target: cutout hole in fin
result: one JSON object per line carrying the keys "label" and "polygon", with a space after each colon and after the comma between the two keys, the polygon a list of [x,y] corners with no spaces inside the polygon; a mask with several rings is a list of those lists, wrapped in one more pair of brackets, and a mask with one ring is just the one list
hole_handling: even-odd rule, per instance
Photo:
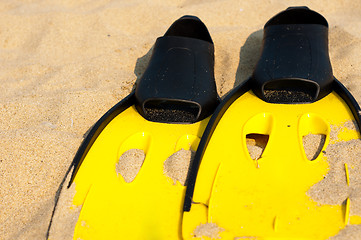
{"label": "cutout hole in fin", "polygon": [[156,122],[175,123],[192,123],[196,121],[200,112],[200,106],[192,102],[176,100],[162,99],[154,99],[147,101],[144,105],[144,110],[147,120]]}
{"label": "cutout hole in fin", "polygon": [[330,128],[326,121],[318,115],[311,113],[306,113],[301,116],[298,127],[299,133],[300,146],[302,141],[302,147],[305,154],[305,158],[310,161],[316,160],[322,152],[322,149],[326,148],[329,141],[330,133]]}
{"label": "cutout hole in fin", "polygon": [[318,157],[322,150],[325,144],[326,139],[326,135],[322,134],[311,134],[311,133],[302,137],[303,146],[307,159],[311,161],[315,160]]}
{"label": "cutout hole in fin", "polygon": [[151,135],[146,132],[138,132],[128,137],[125,141],[121,143],[117,154],[114,160],[115,173],[120,177],[119,175],[123,176],[124,181],[128,183],[134,181],[144,163],[147,154],[151,143]]}
{"label": "cutout hole in fin", "polygon": [[116,173],[121,175],[126,183],[129,183],[133,181],[139,172],[142,166],[145,159],[145,154],[143,150],[133,148],[135,149],[130,149],[126,151],[119,157],[119,161],[116,165]]}
{"label": "cutout hole in fin", "polygon": [[249,155],[254,160],[258,160],[262,155],[265,149],[269,139],[269,135],[263,134],[259,134],[253,133],[251,134],[247,134],[246,137],[246,143]]}
{"label": "cutout hole in fin", "polygon": [[193,160],[195,155],[195,151],[191,150],[180,149],[180,150],[176,152],[169,157],[168,157],[164,163],[164,168],[163,170],[165,175],[173,179],[174,184],[176,184],[176,181],[179,181],[181,185],[185,186],[189,169],[189,165]]}

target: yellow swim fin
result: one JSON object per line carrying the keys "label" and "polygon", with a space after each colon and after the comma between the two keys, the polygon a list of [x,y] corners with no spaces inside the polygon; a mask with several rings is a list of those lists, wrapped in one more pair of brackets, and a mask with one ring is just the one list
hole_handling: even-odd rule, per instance
{"label": "yellow swim fin", "polygon": [[[181,239],[181,221],[186,179],[192,150],[196,151],[201,137],[209,118],[219,102],[214,79],[214,46],[207,28],[196,16],[184,16],[173,23],[163,37],[157,38],[149,64],[143,75],[139,80],[133,92],[107,112],[94,126],[79,148],[73,163],[74,170],[68,187],[76,189],[69,208],[80,209],[73,234],[73,239]],[[51,232],[51,225],[49,238],[53,240]]]}
{"label": "yellow swim fin", "polygon": [[[219,105],[208,124],[191,167],[184,205],[183,224],[183,239],[326,239],[336,235],[350,224],[360,224],[361,214],[352,199],[360,190],[357,182],[359,171],[355,168],[359,165],[361,149],[360,140],[360,107],[348,91],[333,75],[328,53],[328,23],[324,17],[306,7],[291,7],[269,20],[264,27],[263,47],[260,59],[251,78],[232,91]],[[348,152],[346,145],[354,150]]]}

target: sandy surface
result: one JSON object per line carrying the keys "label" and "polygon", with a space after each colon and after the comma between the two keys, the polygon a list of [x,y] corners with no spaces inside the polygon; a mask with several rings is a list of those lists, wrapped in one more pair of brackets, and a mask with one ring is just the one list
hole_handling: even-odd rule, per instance
{"label": "sandy surface", "polygon": [[142,74],[149,58],[149,52],[157,37],[163,35],[173,21],[186,14],[197,15],[207,26],[214,41],[216,58],[215,75],[219,94],[223,96],[235,86],[249,77],[259,56],[263,25],[271,17],[291,4],[307,5],[325,16],[330,24],[330,54],[335,75],[352,93],[361,104],[361,2],[352,0],[332,1],[322,0],[318,1],[214,0],[114,1],[107,0],[93,1],[64,1],[36,0],[19,1],[5,0],[0,2],[0,117],[0,239],[44,239],[54,204],[55,194],[86,132],[107,110],[130,92],[136,79]]}
{"label": "sandy surface", "polygon": [[[68,174],[62,186],[59,190],[59,197],[57,200],[56,209],[52,217],[51,224],[51,228],[49,228],[49,239],[72,239],[76,223],[77,223],[80,214],[81,208],[73,205],[73,199],[76,192],[75,188],[75,184],[72,184],[68,189],[68,184],[71,178],[71,174],[69,174]],[[38,231],[34,230],[33,232],[38,235],[39,235]],[[68,171],[70,173],[73,171]]]}

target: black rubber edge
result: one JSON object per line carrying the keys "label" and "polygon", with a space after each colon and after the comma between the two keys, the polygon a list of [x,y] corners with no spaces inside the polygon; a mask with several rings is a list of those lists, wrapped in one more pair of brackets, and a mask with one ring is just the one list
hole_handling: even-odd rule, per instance
{"label": "black rubber edge", "polygon": [[361,110],[359,105],[355,98],[352,95],[342,83],[335,78],[334,79],[333,86],[333,90],[343,99],[348,106],[352,113],[354,117],[357,124],[358,130],[361,134]]}
{"label": "black rubber edge", "polygon": [[329,58],[328,43],[328,24],[325,18],[320,14],[305,7],[291,7],[286,10],[281,12],[272,18],[265,24],[264,31],[262,52],[253,74],[252,89],[257,96],[267,102],[274,103],[290,104],[301,103],[308,103],[316,101],[322,98],[331,92],[332,88],[333,76],[331,63]]}
{"label": "black rubber edge", "polygon": [[289,7],[285,10],[279,13],[270,19],[265,25],[265,27],[267,27],[273,25],[282,25],[286,23],[289,24],[316,24],[314,23],[320,24],[326,27],[328,27],[328,23],[326,19],[321,15],[315,11],[311,10],[306,6],[295,6],[293,7]]}
{"label": "black rubber edge", "polygon": [[72,173],[71,179],[68,185],[68,189],[70,187],[79,168],[88,152],[99,135],[108,124],[110,122],[118,115],[125,110],[131,106],[135,104],[135,95],[134,90],[125,98],[115,105],[102,116],[93,126],[90,131],[81,144],[72,162],[71,166],[74,166],[74,170]]}
{"label": "black rubber edge", "polygon": [[190,15],[184,15],[172,24],[164,35],[165,36],[179,36],[197,39],[209,42],[209,43],[213,44],[213,42],[206,26],[198,17]]}
{"label": "black rubber edge", "polygon": [[208,123],[204,132],[193,160],[190,164],[190,166],[187,177],[186,186],[186,190],[184,202],[183,211],[189,212],[191,208],[193,195],[197,176],[200,164],[208,144],[212,136],[214,131],[223,115],[232,103],[242,95],[247,92],[251,89],[250,78],[235,88],[222,100],[220,104],[216,109],[214,113]]}

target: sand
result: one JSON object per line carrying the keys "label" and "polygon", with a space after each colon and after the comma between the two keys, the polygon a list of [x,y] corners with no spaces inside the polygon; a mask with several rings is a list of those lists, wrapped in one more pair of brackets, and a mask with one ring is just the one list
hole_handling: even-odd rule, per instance
{"label": "sand", "polygon": [[203,239],[203,237],[207,237],[213,239],[220,239],[219,234],[221,232],[225,230],[217,226],[217,224],[213,223],[205,223],[207,224],[202,224],[198,226],[197,227],[194,231],[193,233],[195,238],[196,237]]}
{"label": "sand", "polygon": [[[361,154],[361,140],[357,139],[358,140],[345,141],[332,144],[329,144],[324,153],[329,163],[330,169],[324,179],[311,187],[307,194],[315,201],[321,204],[340,205],[345,203],[348,198],[350,202],[350,216],[356,215],[357,216],[361,216],[361,167],[361,162],[359,157]],[[355,240],[360,239],[361,233],[361,225],[349,225],[344,229],[343,229],[335,236],[329,239],[336,240],[344,239]],[[348,178],[346,174],[346,168],[349,174]]]}
{"label": "sand", "polygon": [[174,184],[178,181],[181,185],[185,186],[186,181],[190,163],[191,163],[194,157],[195,153],[194,151],[190,150],[181,149],[173,154],[168,158],[164,161],[164,165],[163,172],[164,174],[172,179]]}
{"label": "sand", "polygon": [[76,223],[77,223],[81,209],[81,207],[73,205],[73,199],[76,192],[75,189],[75,184],[72,184],[68,189],[68,184],[71,178],[71,174],[73,169],[71,169],[67,175],[63,184],[59,192],[59,198],[57,198],[57,206],[53,213],[53,218],[52,216],[51,222],[49,226],[49,239],[72,239]]}
{"label": "sand", "polygon": [[123,178],[125,182],[129,183],[133,181],[139,172],[142,166],[145,159],[145,154],[143,150],[139,149],[130,149],[122,154],[119,159],[118,163],[116,165],[116,171],[118,175],[120,174]]}
{"label": "sand", "polygon": [[335,236],[330,238],[330,240],[346,240],[344,239],[351,240],[356,240],[360,239],[361,233],[361,229],[360,225],[349,225],[344,229],[343,229]]}
{"label": "sand", "polygon": [[268,142],[269,136],[270,135],[254,134],[248,134],[246,137],[246,145],[251,158],[251,159],[256,160],[257,160],[261,157],[264,150]]}
{"label": "sand", "polygon": [[[350,215],[356,215],[361,216],[361,163],[360,159],[361,153],[361,140],[357,139],[344,142],[340,142],[333,144],[329,144],[326,149],[324,154],[327,158],[330,170],[323,180],[312,186],[308,193],[314,201],[322,204],[341,205],[348,197],[351,201],[350,208]],[[346,167],[349,174],[349,179],[347,179],[346,172]]]}
{"label": "sand", "polygon": [[0,83],[0,239],[44,239],[55,202],[55,195],[86,132],[106,111],[129,93],[137,79],[143,72],[149,58],[149,52],[157,37],[163,35],[173,21],[186,14],[198,15],[208,27],[215,44],[215,75],[218,93],[223,96],[250,76],[259,56],[261,44],[263,24],[270,18],[290,5],[306,5],[326,16],[330,26],[330,55],[335,76],[350,90],[360,104],[361,102],[361,31],[361,2],[351,0],[335,1],[319,1],[213,0],[115,1],[105,0],[57,1],[44,0],[10,1],[0,1]]}
{"label": "sand", "polygon": [[308,134],[308,135],[302,137],[303,142],[303,146],[307,159],[311,160],[315,160],[319,155],[320,154],[325,142],[326,138],[326,136],[322,134]]}

